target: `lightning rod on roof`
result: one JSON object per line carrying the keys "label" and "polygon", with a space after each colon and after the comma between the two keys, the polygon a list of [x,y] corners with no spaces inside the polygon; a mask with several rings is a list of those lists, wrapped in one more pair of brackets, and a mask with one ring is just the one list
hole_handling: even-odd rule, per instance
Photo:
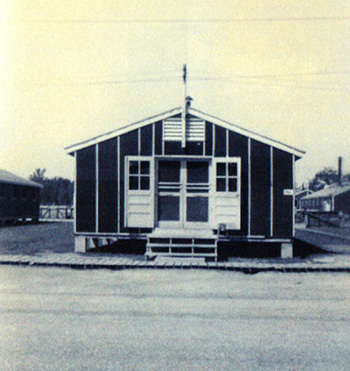
{"label": "lightning rod on roof", "polygon": [[183,72],[184,92],[183,110],[182,115],[182,148],[185,148],[186,146],[186,124],[187,104],[186,100],[187,94],[187,66],[188,65],[184,64],[183,68]]}

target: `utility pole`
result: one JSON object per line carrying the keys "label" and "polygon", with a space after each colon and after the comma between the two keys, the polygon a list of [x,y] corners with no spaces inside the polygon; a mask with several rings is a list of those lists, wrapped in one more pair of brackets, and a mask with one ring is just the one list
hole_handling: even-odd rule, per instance
{"label": "utility pole", "polygon": [[186,146],[186,124],[187,104],[186,100],[187,96],[187,66],[188,65],[184,64],[183,68],[183,72],[184,92],[183,108],[182,117],[182,148],[185,148]]}

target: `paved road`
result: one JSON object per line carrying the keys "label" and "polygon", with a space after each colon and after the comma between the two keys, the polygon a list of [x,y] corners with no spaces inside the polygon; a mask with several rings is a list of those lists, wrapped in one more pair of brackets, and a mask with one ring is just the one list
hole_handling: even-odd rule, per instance
{"label": "paved road", "polygon": [[315,273],[297,274],[260,273],[256,275],[229,272],[133,270],[125,271],[77,271],[66,269],[0,266],[0,370],[129,370],[133,369],[174,370],[257,370],[261,369],[274,370],[348,370],[350,363],[350,274]]}

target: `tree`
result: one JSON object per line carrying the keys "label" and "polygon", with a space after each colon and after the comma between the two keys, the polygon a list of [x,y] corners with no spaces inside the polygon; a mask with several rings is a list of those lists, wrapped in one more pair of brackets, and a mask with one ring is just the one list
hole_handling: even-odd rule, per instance
{"label": "tree", "polygon": [[37,168],[32,175],[29,176],[29,179],[32,181],[42,184],[44,184],[45,176],[46,169],[43,169]]}
{"label": "tree", "polygon": [[36,182],[41,184],[44,186],[41,192],[41,203],[47,205],[72,205],[73,201],[73,195],[74,187],[73,182],[68,179],[60,177],[49,178],[45,177],[46,169],[36,169],[34,173],[28,177],[29,179]]}
{"label": "tree", "polygon": [[332,168],[330,167],[325,167],[324,169],[316,173],[315,177],[313,178],[309,184],[309,188],[314,191],[317,191],[322,189],[329,185],[336,183],[339,181],[338,172]]}

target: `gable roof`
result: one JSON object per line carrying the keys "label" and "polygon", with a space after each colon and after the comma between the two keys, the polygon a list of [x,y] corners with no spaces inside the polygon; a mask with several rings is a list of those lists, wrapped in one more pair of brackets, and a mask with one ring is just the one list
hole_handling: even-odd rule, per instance
{"label": "gable roof", "polygon": [[332,185],[328,187],[313,193],[302,198],[302,200],[315,199],[315,198],[332,197],[339,195],[346,192],[350,191],[350,185],[343,186],[337,185]]}
{"label": "gable roof", "polygon": [[11,173],[5,170],[0,169],[0,183],[14,184],[17,185],[29,186],[39,188],[43,188],[43,185],[40,184],[21,177]]}
{"label": "gable roof", "polygon": [[[188,113],[201,119],[223,127],[250,138],[274,147],[295,155],[299,158],[303,156],[305,152],[296,148],[278,141],[243,128],[237,125],[208,114],[196,109],[189,107],[187,111]],[[79,150],[87,147],[121,135],[144,126],[163,120],[178,114],[182,114],[183,107],[176,107],[176,108],[128,125],[121,128],[76,144],[66,147],[65,149],[68,154],[72,154]]]}

